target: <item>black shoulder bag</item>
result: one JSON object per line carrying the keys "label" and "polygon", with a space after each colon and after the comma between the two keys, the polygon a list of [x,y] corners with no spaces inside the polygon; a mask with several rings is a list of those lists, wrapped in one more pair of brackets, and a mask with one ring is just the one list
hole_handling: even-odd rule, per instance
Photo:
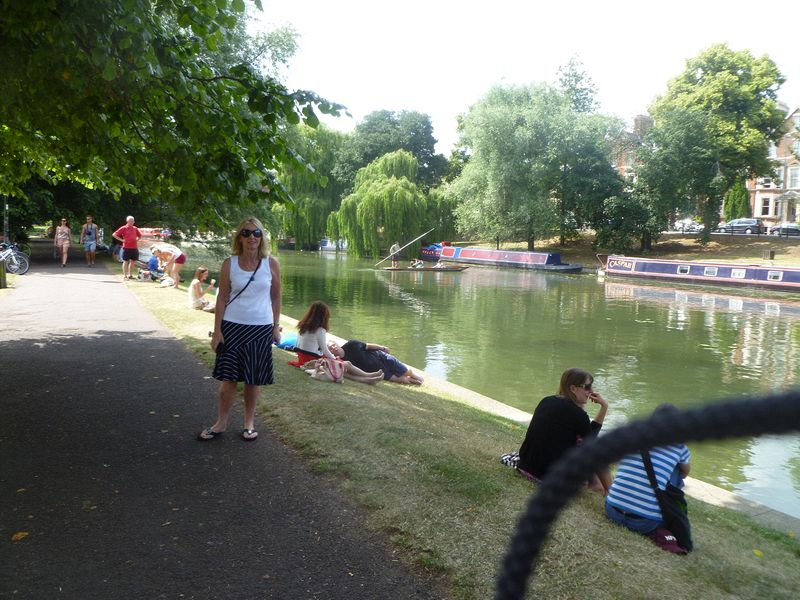
{"label": "black shoulder bag", "polygon": [[[245,286],[232,298],[226,303],[225,307],[226,307],[239,297],[247,288],[254,279],[256,274],[262,263],[262,259],[260,259],[255,270],[253,272]],[[215,349],[215,353],[220,354],[225,352],[225,347],[224,342],[220,342]]]}
{"label": "black shoulder bag", "polygon": [[665,490],[661,490],[658,486],[649,452],[644,450],[641,454],[650,484],[653,489],[660,508],[665,526],[675,537],[679,545],[687,551],[692,551],[693,545],[691,534],[691,528],[688,516],[688,507],[684,491],[668,482]]}

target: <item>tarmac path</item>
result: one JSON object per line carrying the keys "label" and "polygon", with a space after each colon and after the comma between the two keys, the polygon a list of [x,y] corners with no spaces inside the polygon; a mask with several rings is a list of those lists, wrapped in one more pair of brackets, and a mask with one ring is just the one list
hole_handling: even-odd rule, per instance
{"label": "tarmac path", "polygon": [[365,527],[357,509],[343,498],[336,486],[311,474],[297,454],[280,443],[265,421],[257,421],[260,437],[254,444],[239,437],[241,413],[233,415],[230,431],[213,442],[196,442],[196,434],[215,414],[217,386],[206,367],[146,311],[128,291],[115,264],[113,273],[101,263],[90,270],[75,248],[65,269],[54,263],[46,245],[35,247],[31,271],[17,279],[15,289],[0,291],[0,399],[4,424],[0,431],[0,598],[121,599],[125,598],[240,599],[424,599],[442,597],[442,591],[416,577]]}

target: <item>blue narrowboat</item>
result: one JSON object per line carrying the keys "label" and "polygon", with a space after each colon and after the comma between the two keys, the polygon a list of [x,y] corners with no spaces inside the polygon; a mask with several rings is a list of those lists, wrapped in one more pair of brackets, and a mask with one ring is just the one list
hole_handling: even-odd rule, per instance
{"label": "blue narrowboat", "polygon": [[612,255],[605,257],[598,255],[607,277],[631,277],[703,285],[720,285],[740,287],[756,287],[764,289],[800,291],[800,267],[767,265],[750,265],[730,263],[657,259]]}
{"label": "blue narrowboat", "polygon": [[565,273],[580,273],[583,267],[579,264],[562,263],[560,253],[549,253],[497,250],[478,248],[464,248],[449,246],[444,246],[441,250],[440,259],[447,262],[464,263],[502,267],[520,268]]}

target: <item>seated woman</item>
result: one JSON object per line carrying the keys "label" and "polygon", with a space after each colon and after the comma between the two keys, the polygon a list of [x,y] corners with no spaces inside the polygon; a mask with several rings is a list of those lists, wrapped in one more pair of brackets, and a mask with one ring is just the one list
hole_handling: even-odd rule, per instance
{"label": "seated woman", "polygon": [[[601,394],[593,390],[593,376],[584,370],[572,367],[563,372],[557,394],[543,398],[535,409],[523,443],[519,451],[518,470],[529,479],[537,480],[544,478],[553,464],[561,458],[564,453],[591,437],[596,436],[600,430],[608,408],[608,402]],[[590,488],[605,495],[611,484],[610,472],[606,469],[595,475],[589,483]],[[601,406],[592,422],[584,409],[589,400]]]}
{"label": "seated woman", "polygon": [[189,308],[200,310],[213,313],[215,310],[215,304],[205,297],[214,287],[216,281],[212,278],[209,285],[203,288],[203,283],[208,277],[208,268],[200,265],[196,270],[194,278],[190,284],[188,290],[188,298]]}
{"label": "seated woman", "polygon": [[[633,453],[626,456],[619,462],[617,472],[609,491],[605,506],[607,516],[613,521],[635,532],[651,536],[659,528],[666,529],[660,508],[646,471],[641,453]],[[665,489],[668,482],[679,488],[683,487],[683,479],[690,473],[690,452],[685,444],[655,447],[649,450],[651,461],[659,489]],[[663,404],[656,408],[656,413],[677,410],[672,404]]]}
{"label": "seated woman", "polygon": [[329,325],[330,311],[326,304],[320,301],[316,301],[311,304],[302,318],[297,325],[298,332],[295,350],[298,356],[297,360],[291,361],[287,364],[300,367],[308,362],[322,357],[335,358],[332,353],[328,350],[326,336]]}
{"label": "seated woman", "polygon": [[293,366],[302,367],[312,361],[316,361],[310,368],[312,377],[335,382],[341,382],[344,377],[355,380],[370,383],[375,383],[383,378],[383,371],[367,372],[357,367],[348,361],[341,360],[332,354],[328,347],[326,337],[329,325],[330,311],[326,304],[320,301],[315,301],[310,305],[302,319],[297,323],[298,332],[295,350],[298,355],[297,360],[288,362]]}

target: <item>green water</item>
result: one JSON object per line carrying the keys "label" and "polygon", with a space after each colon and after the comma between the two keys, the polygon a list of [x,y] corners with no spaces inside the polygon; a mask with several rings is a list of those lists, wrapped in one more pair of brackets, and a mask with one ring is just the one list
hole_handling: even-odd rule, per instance
{"label": "green water", "polygon": [[[595,386],[610,402],[605,430],[651,412],[661,402],[687,407],[726,398],[780,391],[800,384],[800,299],[781,301],[736,296],[732,291],[677,290],[599,281],[595,275],[563,275],[474,267],[460,273],[383,272],[372,269],[373,263],[331,253],[281,252],[284,314],[300,319],[310,301],[323,300],[332,308],[331,331],[338,336],[385,344],[402,362],[530,413],[541,398],[556,391],[561,371],[572,366],[583,367],[595,375]],[[693,476],[800,518],[800,435],[692,444]],[[514,448],[498,448],[498,454]]]}

